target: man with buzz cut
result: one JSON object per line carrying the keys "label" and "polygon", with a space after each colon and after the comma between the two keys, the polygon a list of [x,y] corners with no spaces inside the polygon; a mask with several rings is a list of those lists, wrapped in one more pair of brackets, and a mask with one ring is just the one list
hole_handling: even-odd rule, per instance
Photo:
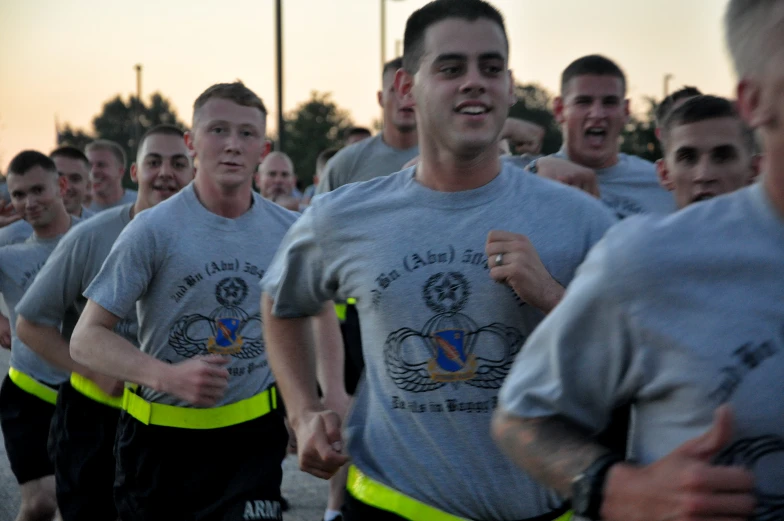
{"label": "man with buzz cut", "polygon": [[[414,107],[421,156],[417,166],[384,177],[343,187],[318,197],[288,233],[264,278],[264,324],[271,366],[278,381],[297,440],[301,469],[327,479],[350,460],[343,520],[551,520],[570,517],[564,504],[501,454],[490,438],[490,421],[500,387],[525,339],[555,305],[590,248],[616,220],[599,201],[571,188],[527,175],[500,159],[498,142],[515,97],[503,17],[491,4],[480,0],[434,0],[412,14],[406,23],[403,66],[395,75],[394,89],[399,105]],[[342,433],[340,413],[318,398],[306,323],[330,299],[344,300],[354,297],[361,326],[365,373]]]}
{"label": "man with buzz cut", "polygon": [[[194,172],[182,129],[168,125],[160,125],[148,130],[141,139],[136,161],[131,167],[130,175],[139,188],[137,202],[106,210],[67,234],[54,250],[36,279],[17,306],[17,333],[20,339],[42,358],[54,366],[71,373],[70,381],[61,385],[52,424],[52,443],[50,450],[54,465],[58,508],[64,521],[88,519],[112,521],[119,517],[112,498],[115,473],[114,442],[122,401],[123,382],[96,373],[73,361],[69,353],[68,338],[62,335],[60,328],[70,308],[83,308],[83,294],[100,269],[120,233],[135,216],[176,194],[193,179]],[[115,331],[134,345],[138,345],[136,309],[119,321]]]}
{"label": "man with buzz cut", "polygon": [[[738,76],[737,107],[743,119],[762,139],[767,158],[761,180],[751,186],[695,204],[668,217],[634,217],[614,227],[592,251],[557,309],[543,322],[524,347],[503,388],[493,430],[498,443],[517,464],[572,503],[575,513],[594,521],[679,521],[699,519],[768,521],[784,519],[784,358],[784,69],[784,2],[773,0],[729,0],[724,19],[727,43]],[[742,144],[737,119],[729,115],[697,121],[697,97],[673,112],[662,131],[668,158],[710,169],[733,163],[748,172],[748,144]],[[634,423],[628,455],[597,444],[593,436],[606,425],[612,409],[623,402],[632,404]]]}
{"label": "man with buzz cut", "polygon": [[45,362],[24,344],[17,335],[15,307],[29,288],[47,258],[63,236],[79,219],[67,213],[63,200],[67,185],[66,177],[59,177],[54,161],[38,151],[28,150],[20,153],[9,163],[8,180],[10,196],[15,209],[32,227],[33,233],[26,241],[0,248],[0,290],[9,308],[12,342],[9,372],[0,389],[0,420],[11,469],[21,488],[21,503],[17,521],[30,521],[53,518],[57,510],[52,462],[47,452],[47,443],[59,385],[68,379],[67,373]]}
{"label": "man with buzz cut", "polygon": [[526,168],[531,172],[572,185],[597,196],[621,218],[642,213],[667,214],[675,210],[672,198],[658,183],[655,166],[650,162],[638,157],[619,152],[621,133],[630,113],[625,74],[617,64],[604,56],[590,55],[574,60],[562,73],[560,93],[554,100],[554,114],[562,129],[563,148],[556,154],[534,160]]}
{"label": "man with buzz cut", "polygon": [[[265,341],[259,317],[260,281],[280,241],[297,216],[252,191],[253,174],[266,151],[266,108],[256,94],[240,82],[211,85],[194,102],[192,128],[184,140],[199,168],[193,182],[169,199],[136,215],[120,234],[102,267],[85,292],[88,302],[71,339],[70,350],[75,362],[97,372],[138,387],[125,393],[117,431],[115,453],[117,460],[114,495],[120,518],[127,521],[256,519],[281,520],[281,462],[286,450],[287,432],[279,412],[275,380],[268,366]],[[339,331],[332,307],[328,306],[314,325],[316,342],[339,343]],[[137,310],[139,348],[116,332],[117,323]],[[340,390],[331,382],[342,380],[342,373],[319,363],[325,394]],[[338,350],[333,364],[343,364]]]}
{"label": "man with buzz cut", "polygon": [[124,188],[122,184],[126,169],[126,153],[120,145],[110,140],[100,139],[88,144],[85,149],[85,153],[90,163],[90,180],[92,184],[92,201],[89,209],[95,213],[120,205],[133,203],[136,199],[136,194],[134,190]]}

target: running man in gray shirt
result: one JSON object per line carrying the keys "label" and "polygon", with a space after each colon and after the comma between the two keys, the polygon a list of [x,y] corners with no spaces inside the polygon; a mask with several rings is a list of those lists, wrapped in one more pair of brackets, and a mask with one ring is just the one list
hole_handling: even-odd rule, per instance
{"label": "running man in gray shirt", "polygon": [[[194,181],[172,198],[136,216],[120,234],[103,266],[85,293],[89,300],[70,343],[73,359],[96,371],[140,386],[125,395],[117,433],[115,501],[122,520],[207,519],[280,519],[281,461],[286,450],[287,434],[278,407],[274,378],[269,369],[259,310],[261,292],[258,284],[279,244],[297,215],[252,192],[252,176],[265,150],[266,109],[258,96],[238,82],[211,86],[195,101],[192,133],[186,134],[186,144],[200,166]],[[139,349],[113,331],[118,321],[137,309]],[[333,311],[328,307],[318,336],[336,344],[339,333]]]}
{"label": "running man in gray shirt", "polygon": [[[619,152],[619,137],[629,117],[629,101],[626,97],[626,77],[618,65],[603,56],[592,55],[577,59],[564,70],[561,80],[561,93],[554,101],[555,117],[562,127],[564,144],[561,150],[552,156],[538,159],[526,168],[540,175],[573,183],[579,188],[594,193],[621,218],[642,213],[667,214],[675,210],[672,198],[658,183],[655,166],[646,160]],[[589,169],[593,171],[588,182],[584,182],[585,176],[573,175],[574,168],[580,170]]]}
{"label": "running man in gray shirt", "polygon": [[[493,429],[500,444],[517,463],[572,502],[575,512],[591,519],[621,520],[752,519],[757,521],[778,520],[784,516],[784,370],[784,137],[781,121],[784,101],[780,87],[784,81],[784,3],[730,0],[725,18],[727,41],[739,76],[738,109],[761,136],[767,153],[763,179],[755,185],[687,208],[667,218],[634,218],[615,227],[591,253],[559,306],[544,322],[522,350],[501,393],[501,411]],[[591,436],[605,425],[610,409],[621,403],[632,403],[634,414],[630,461],[595,443]],[[746,149],[736,158],[727,147],[707,153],[694,140],[691,151],[683,150],[680,157],[699,156],[703,160],[750,161]],[[665,131],[664,140],[683,143],[683,125]],[[716,120],[704,132],[713,141],[727,132]]]}
{"label": "running man in gray shirt", "polygon": [[18,520],[40,519],[55,515],[56,507],[53,468],[47,452],[47,442],[58,386],[67,379],[67,374],[42,360],[17,337],[15,326],[16,316],[14,309],[63,235],[78,220],[67,213],[63,201],[67,179],[58,176],[55,165],[51,159],[38,151],[24,151],[17,155],[9,165],[8,184],[12,202],[17,212],[32,226],[34,233],[25,242],[0,248],[0,290],[9,307],[11,321],[12,339],[10,370],[0,389],[0,421],[11,468],[20,486],[22,499]]}
{"label": "running man in gray shirt", "polygon": [[136,203],[136,191],[124,188],[122,183],[126,167],[126,154],[122,147],[113,141],[100,139],[92,142],[86,146],[85,152],[90,162],[90,178],[92,185],[92,192],[93,198],[89,209],[95,213],[117,206]]}
{"label": "running man in gray shirt", "polygon": [[[421,155],[419,166],[379,179],[347,186],[318,198],[289,232],[262,283],[265,291],[264,318],[271,361],[297,435],[301,468],[317,476],[328,478],[351,457],[345,519],[433,519],[436,515],[475,519],[555,519],[565,513],[559,502],[501,454],[489,438],[490,419],[502,383],[522,343],[555,304],[589,249],[615,221],[603,205],[583,193],[503,165],[498,154],[498,138],[514,99],[503,19],[494,7],[478,0],[441,0],[428,4],[408,18],[403,71],[396,73],[396,92],[416,103]],[[338,418],[318,402],[303,340],[302,319],[318,312],[324,300],[356,297],[366,366],[345,431],[345,451]]]}
{"label": "running man in gray shirt", "polygon": [[317,194],[325,193],[349,183],[365,181],[399,171],[410,160],[418,155],[416,124],[413,107],[408,103],[398,100],[394,92],[394,80],[396,71],[402,67],[402,58],[397,58],[385,64],[382,74],[382,90],[377,93],[378,102],[383,111],[383,128],[381,133],[343,148],[330,160],[321,176],[316,190]]}
{"label": "running man in gray shirt", "polygon": [[[139,185],[139,194],[135,205],[124,205],[109,209],[67,234],[54,251],[16,309],[19,316],[17,326],[18,335],[29,347],[50,363],[71,373],[71,380],[61,386],[52,427],[53,437],[52,456],[54,461],[58,504],[61,516],[66,521],[90,518],[112,520],[118,516],[113,497],[115,466],[113,447],[122,399],[123,383],[90,370],[72,360],[69,352],[68,339],[59,330],[69,308],[82,307],[84,292],[98,273],[118,236],[133,217],[167,199],[193,180],[194,173],[182,129],[167,125],[152,127],[142,138],[136,161],[131,167],[131,178]],[[138,347],[136,310],[133,309],[117,323],[114,331]]]}

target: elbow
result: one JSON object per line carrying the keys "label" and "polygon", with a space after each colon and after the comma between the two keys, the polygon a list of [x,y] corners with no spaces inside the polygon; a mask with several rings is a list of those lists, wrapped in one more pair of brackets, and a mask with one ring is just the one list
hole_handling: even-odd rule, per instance
{"label": "elbow", "polygon": [[86,343],[84,339],[84,331],[85,327],[80,320],[72,334],[69,344],[69,350],[71,358],[76,362],[86,366],[87,356]]}
{"label": "elbow", "polygon": [[37,343],[33,341],[32,334],[32,327],[34,326],[21,315],[19,315],[15,325],[17,337],[27,346],[33,351],[38,352],[35,346]]}

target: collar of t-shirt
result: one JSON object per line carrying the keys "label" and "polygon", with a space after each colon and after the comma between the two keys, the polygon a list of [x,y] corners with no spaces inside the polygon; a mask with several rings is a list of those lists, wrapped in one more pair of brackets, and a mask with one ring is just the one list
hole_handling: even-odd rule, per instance
{"label": "collar of t-shirt", "polygon": [[44,245],[58,242],[62,237],[66,233],[72,229],[74,225],[81,221],[81,219],[75,216],[71,215],[70,218],[70,224],[65,233],[59,234],[55,236],[43,238],[39,237],[33,232],[27,239],[24,243],[33,244],[39,244]]}
{"label": "collar of t-shirt", "polygon": [[251,204],[248,210],[238,217],[233,219],[224,217],[216,214],[208,210],[199,200],[195,192],[194,183],[191,182],[176,195],[173,197],[180,197],[184,202],[187,208],[200,225],[205,225],[217,230],[233,232],[248,229],[247,220],[256,218],[261,210],[260,196],[256,193],[252,191],[251,198]]}
{"label": "collar of t-shirt", "polygon": [[[606,179],[617,176],[623,175],[628,172],[629,167],[628,163],[630,157],[626,154],[618,152],[617,157],[617,161],[614,165],[605,168],[593,169],[597,175]],[[562,158],[571,161],[567,153],[565,146],[563,146],[557,153],[553,154],[556,157]]]}
{"label": "collar of t-shirt", "polygon": [[455,192],[444,192],[431,189],[426,187],[415,179],[416,166],[409,167],[407,170],[403,171],[404,187],[417,201],[429,207],[433,207],[449,209],[465,209],[484,205],[502,196],[508,189],[511,175],[515,174],[509,171],[514,167],[502,162],[502,168],[498,175],[488,183],[478,188],[474,189]]}

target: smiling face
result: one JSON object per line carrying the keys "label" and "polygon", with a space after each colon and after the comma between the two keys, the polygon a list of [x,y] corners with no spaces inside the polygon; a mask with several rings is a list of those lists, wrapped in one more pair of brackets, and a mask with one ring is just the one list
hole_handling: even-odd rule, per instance
{"label": "smiling face", "polygon": [[556,119],[561,124],[567,153],[570,160],[585,167],[597,169],[614,165],[617,161],[620,134],[628,120],[629,112],[628,101],[624,99],[624,83],[621,78],[610,75],[589,75],[576,76],[569,81],[562,96],[557,98],[554,103]]}
{"label": "smiling face", "polygon": [[503,30],[496,22],[482,18],[472,21],[450,18],[429,26],[425,34],[422,57],[419,68],[413,78],[406,72],[398,73],[398,86],[402,96],[411,93],[416,104],[417,122],[421,142],[431,144],[457,157],[472,158],[489,149],[497,155],[497,141],[511,106],[515,101],[511,76],[507,68],[507,45]]}
{"label": "smiling face", "polygon": [[167,199],[178,192],[194,178],[194,172],[183,137],[178,135],[164,134],[151,134],[146,137],[137,156],[137,162],[131,166],[131,177],[138,185],[138,198],[142,203],[142,209],[152,207]]}
{"label": "smiling face", "polygon": [[8,189],[14,209],[20,215],[36,230],[47,227],[57,218],[59,208],[64,208],[62,199],[66,190],[67,182],[65,178],[59,177],[55,171],[50,171],[40,166],[34,166],[22,175],[10,172],[7,178]]}

